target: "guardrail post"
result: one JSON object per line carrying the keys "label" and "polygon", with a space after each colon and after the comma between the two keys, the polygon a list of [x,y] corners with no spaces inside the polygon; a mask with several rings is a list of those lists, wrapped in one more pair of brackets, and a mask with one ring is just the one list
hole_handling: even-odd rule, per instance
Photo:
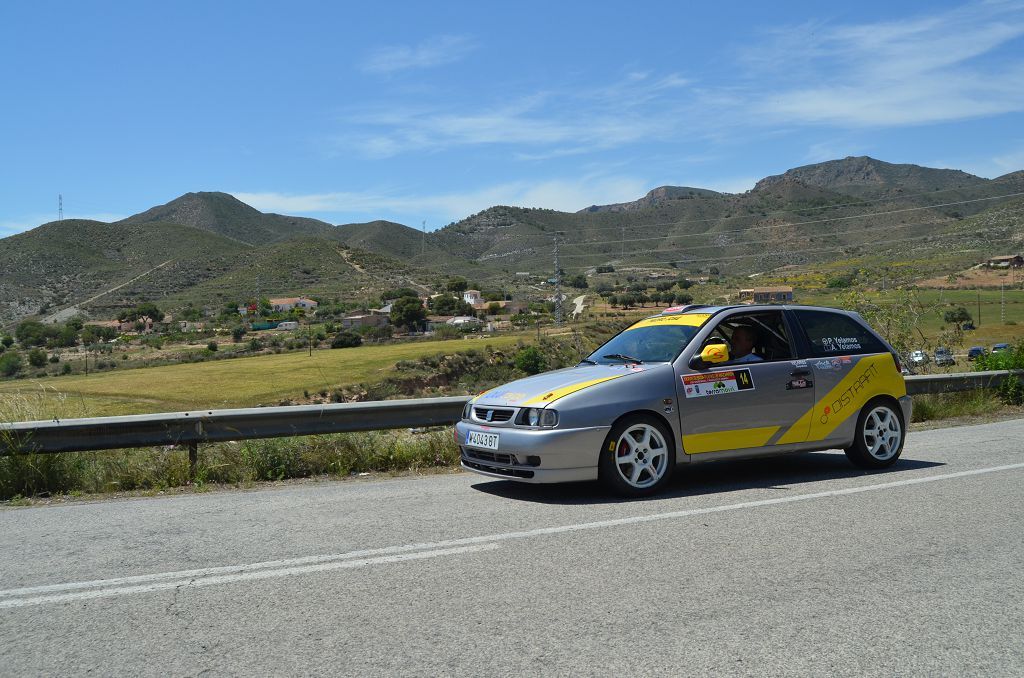
{"label": "guardrail post", "polygon": [[198,460],[198,442],[189,442],[189,482],[191,483],[195,481],[197,472]]}

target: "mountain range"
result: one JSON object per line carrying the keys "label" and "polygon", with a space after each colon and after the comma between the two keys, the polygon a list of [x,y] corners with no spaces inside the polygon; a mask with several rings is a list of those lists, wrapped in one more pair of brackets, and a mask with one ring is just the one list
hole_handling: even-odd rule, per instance
{"label": "mountain range", "polygon": [[370,299],[389,286],[435,289],[454,273],[483,285],[514,287],[521,271],[548,278],[553,272],[556,243],[561,267],[568,274],[587,272],[602,264],[644,272],[700,273],[713,267],[734,275],[765,274],[784,266],[822,264],[862,268],[893,261],[925,261],[934,269],[961,264],[966,251],[973,257],[1016,249],[1024,236],[1024,170],[989,180],[956,170],[888,163],[868,157],[851,157],[796,168],[761,180],[749,192],[732,194],[691,187],[661,186],[632,202],[590,206],[575,213],[497,205],[430,233],[387,221],[334,225],[316,219],[264,213],[223,192],[194,192],[113,223],[73,219],[51,222],[0,241],[0,324],[8,325],[28,316],[80,312],[104,318],[146,299],[173,309],[189,303],[212,309],[257,296],[308,294],[337,299]]}

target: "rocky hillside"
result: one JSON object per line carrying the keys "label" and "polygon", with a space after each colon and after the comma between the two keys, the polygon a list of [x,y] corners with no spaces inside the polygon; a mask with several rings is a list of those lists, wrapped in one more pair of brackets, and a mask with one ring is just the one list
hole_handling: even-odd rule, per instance
{"label": "rocky hillside", "polygon": [[562,268],[571,275],[609,264],[622,271],[704,274],[712,268],[742,276],[796,264],[849,262],[849,266],[910,259],[930,267],[951,252],[971,251],[970,258],[1020,248],[1024,202],[1014,192],[1024,192],[1024,170],[989,181],[960,171],[891,164],[862,156],[801,167],[760,181],[750,192],[729,194],[695,188],[663,186],[632,202],[592,207],[573,213],[495,205],[430,234],[387,220],[334,226],[313,219],[265,214],[224,193],[191,193],[114,224],[66,219],[0,241],[0,325],[40,312],[72,307],[101,316],[143,300],[213,307],[255,295],[316,294],[341,298],[370,298],[386,287],[408,285],[424,289],[455,273],[481,284],[505,286],[523,271],[546,277],[552,273],[556,239]]}

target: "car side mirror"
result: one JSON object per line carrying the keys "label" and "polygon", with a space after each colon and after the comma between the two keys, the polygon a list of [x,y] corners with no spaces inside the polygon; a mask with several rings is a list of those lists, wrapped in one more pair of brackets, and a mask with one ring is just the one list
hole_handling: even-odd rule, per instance
{"label": "car side mirror", "polygon": [[693,355],[689,361],[689,367],[692,369],[702,369],[712,365],[727,362],[729,358],[728,346],[724,343],[711,343],[704,347],[700,354]]}

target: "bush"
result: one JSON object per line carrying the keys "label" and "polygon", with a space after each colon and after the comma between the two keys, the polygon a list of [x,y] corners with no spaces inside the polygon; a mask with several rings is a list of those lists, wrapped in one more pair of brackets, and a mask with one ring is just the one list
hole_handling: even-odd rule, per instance
{"label": "bush", "polygon": [[536,374],[546,369],[546,360],[544,355],[536,346],[527,346],[519,351],[516,355],[514,361],[516,368],[530,375]]}
{"label": "bush", "polygon": [[215,341],[210,341],[207,345],[207,349],[212,352],[216,352],[218,349],[218,343]]}
{"label": "bush", "polygon": [[20,372],[23,367],[23,362],[21,357],[17,353],[11,352],[0,357],[0,375],[7,376],[14,376]]}
{"label": "bush", "polygon": [[331,348],[333,349],[353,347],[359,347],[362,343],[362,338],[356,333],[349,331],[344,331],[337,334],[333,339],[331,343]]}
{"label": "bush", "polygon": [[246,333],[245,328],[241,327],[234,327],[231,333],[232,339],[234,343],[239,343],[242,339]]}
{"label": "bush", "polygon": [[28,356],[29,364],[34,367],[44,367],[47,362],[47,355],[45,350],[38,348],[34,348],[28,352]]}
{"label": "bush", "polygon": [[71,373],[72,372],[72,368],[70,364],[65,362],[62,366],[61,370],[61,374],[63,375],[67,375]]}

